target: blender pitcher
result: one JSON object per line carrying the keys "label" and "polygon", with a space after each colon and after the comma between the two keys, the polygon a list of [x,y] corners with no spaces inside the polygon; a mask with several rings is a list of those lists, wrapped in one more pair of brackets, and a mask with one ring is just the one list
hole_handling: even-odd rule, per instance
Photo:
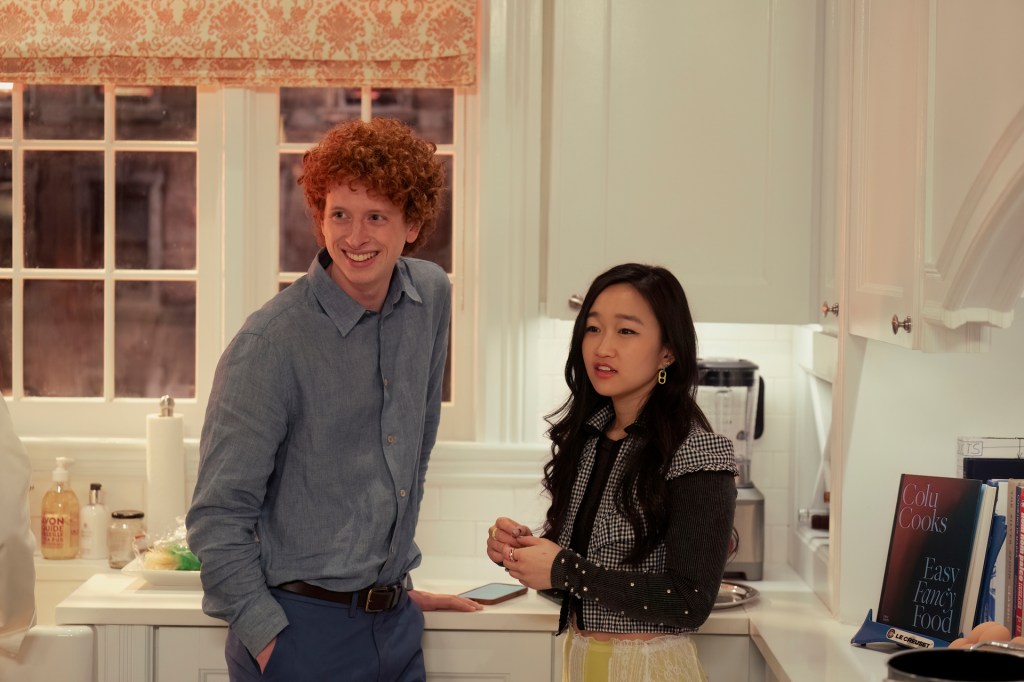
{"label": "blender pitcher", "polygon": [[726,436],[733,442],[739,473],[737,487],[752,487],[750,464],[753,440],[760,437],[763,430],[763,381],[759,375],[757,365],[747,360],[731,358],[698,359],[699,383],[697,394],[697,402],[716,433]]}

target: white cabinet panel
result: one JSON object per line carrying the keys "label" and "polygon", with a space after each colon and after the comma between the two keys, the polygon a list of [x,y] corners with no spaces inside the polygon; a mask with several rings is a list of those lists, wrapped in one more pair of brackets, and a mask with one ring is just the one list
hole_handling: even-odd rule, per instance
{"label": "white cabinet panel", "polygon": [[850,331],[861,336],[891,340],[909,348],[914,337],[908,333],[894,334],[887,321],[895,315],[902,321],[909,316],[914,324],[915,283],[921,276],[915,265],[916,235],[921,231],[915,221],[922,220],[927,100],[927,40],[921,26],[927,27],[926,4],[919,2],[865,2],[855,30],[855,48],[860,59],[856,62],[853,89],[854,104],[853,117],[854,134],[850,266]]}
{"label": "white cabinet panel", "polygon": [[533,682],[552,679],[554,637],[552,633],[481,631],[428,631],[424,632],[423,647],[428,680],[432,682]]}
{"label": "white cabinet panel", "polygon": [[[552,679],[555,660],[553,648],[555,639],[551,633],[538,632],[468,631],[429,630],[424,633],[423,647],[428,680],[435,682],[459,681],[464,682],[533,682]],[[154,682],[227,682],[228,678],[224,656],[227,628],[159,627],[156,631],[155,659],[152,664],[155,671]]]}
{"label": "white cabinet panel", "polygon": [[[848,265],[850,332],[862,336],[925,351],[985,351],[990,327],[1010,325],[1014,303],[1024,289],[1024,100],[1018,67],[1024,60],[1024,46],[1013,31],[1024,22],[1024,5],[1018,2],[966,3],[951,2],[859,0],[853,13],[851,196]],[[892,318],[911,327],[893,330]]]}
{"label": "white cabinet panel", "polygon": [[731,635],[693,635],[701,663],[710,682],[758,682],[764,679],[765,673],[764,661],[750,637]]}
{"label": "white cabinet panel", "polygon": [[748,2],[613,4],[599,0],[565,0],[554,7],[554,60],[551,93],[551,179],[549,203],[547,312],[553,316],[572,318],[568,296],[582,293],[597,273],[615,263],[635,261],[665,265],[681,279],[698,321],[802,323],[813,319],[817,304],[811,304],[814,140],[817,4],[785,0],[754,10]]}
{"label": "white cabinet panel", "polygon": [[223,627],[209,628],[181,627],[157,627],[156,634],[155,682],[229,682],[224,650],[228,629]]}

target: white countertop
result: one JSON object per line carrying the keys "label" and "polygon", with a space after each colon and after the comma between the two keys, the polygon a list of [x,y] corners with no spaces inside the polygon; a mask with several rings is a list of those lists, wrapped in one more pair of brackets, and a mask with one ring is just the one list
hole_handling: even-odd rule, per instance
{"label": "white countertop", "polygon": [[[859,627],[835,622],[818,599],[788,566],[774,566],[765,568],[765,581],[743,581],[760,592],[760,598],[749,604],[715,611],[700,630],[701,634],[751,636],[776,678],[784,682],[878,682],[886,677],[887,653],[855,647],[848,643]],[[202,590],[182,587],[156,587],[140,577],[111,572],[95,574],[56,607],[57,624],[186,626],[226,626],[223,621],[204,615],[201,609]],[[526,596],[470,613],[436,611],[425,613],[426,629],[438,630],[556,631],[559,607],[531,590]],[[476,582],[430,579],[414,576],[417,588],[437,593],[458,593],[478,586]]]}
{"label": "white countertop", "polygon": [[887,678],[888,653],[854,646],[849,643],[860,626],[843,624],[833,619],[821,601],[793,571],[788,567],[765,567],[766,581],[748,583],[761,591],[761,597],[756,604],[746,608],[749,617],[750,635],[769,668],[780,682],[878,682]]}
{"label": "white countertop", "polygon": [[[202,591],[195,588],[154,586],[141,577],[115,573],[102,573],[91,577],[55,608],[57,624],[188,626],[225,626],[225,622],[205,615],[201,608]],[[436,611],[424,613],[426,629],[446,630],[557,631],[559,607],[531,589],[525,596],[473,612]],[[715,612],[701,631],[712,634],[748,635],[748,620],[741,607]],[[430,592],[456,594],[478,586],[477,582],[415,579],[417,588]]]}

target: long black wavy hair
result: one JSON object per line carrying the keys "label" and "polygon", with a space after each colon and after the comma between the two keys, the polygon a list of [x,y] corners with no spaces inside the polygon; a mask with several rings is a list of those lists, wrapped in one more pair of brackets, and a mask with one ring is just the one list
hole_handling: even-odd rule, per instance
{"label": "long black wavy hair", "polygon": [[709,431],[711,426],[695,401],[698,382],[697,339],[691,312],[682,286],[672,273],[661,267],[631,263],[614,266],[597,277],[587,293],[574,325],[569,353],[565,367],[565,379],[571,394],[560,407],[546,417],[552,457],[545,466],[543,484],[551,498],[543,536],[556,542],[566,521],[572,489],[587,436],[584,423],[597,411],[610,403],[610,399],[597,393],[588,377],[582,351],[582,343],[591,309],[598,295],[608,287],[617,284],[629,284],[649,303],[659,325],[662,344],[668,347],[675,359],[666,369],[667,379],[664,384],[655,384],[636,420],[644,442],[636,454],[626,463],[623,478],[615,499],[618,510],[626,517],[634,532],[636,543],[625,558],[627,564],[637,565],[658,546],[665,536],[668,510],[666,471],[673,455],[688,435],[694,423]]}

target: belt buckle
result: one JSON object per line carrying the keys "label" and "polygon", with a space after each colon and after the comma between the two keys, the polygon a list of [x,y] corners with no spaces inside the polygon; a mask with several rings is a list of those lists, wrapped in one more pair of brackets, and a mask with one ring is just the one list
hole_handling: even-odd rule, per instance
{"label": "belt buckle", "polygon": [[[389,585],[383,586],[373,587],[369,590],[364,611],[367,613],[378,613],[392,609],[397,605],[401,589],[399,585]],[[376,606],[374,602],[379,595],[384,602],[382,606]]]}

